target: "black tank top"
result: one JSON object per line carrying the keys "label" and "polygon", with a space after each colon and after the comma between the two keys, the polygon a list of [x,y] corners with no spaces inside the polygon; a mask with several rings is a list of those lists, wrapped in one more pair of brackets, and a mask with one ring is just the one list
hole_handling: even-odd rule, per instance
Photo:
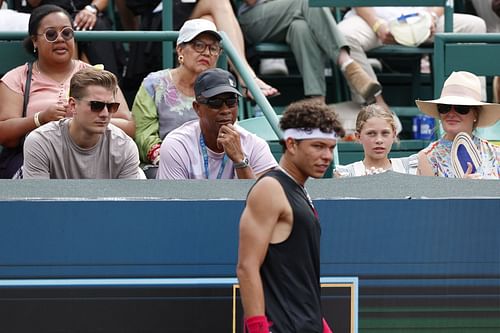
{"label": "black tank top", "polygon": [[260,271],[263,283],[265,299],[266,315],[273,324],[270,329],[272,333],[322,333],[322,315],[320,295],[320,238],[321,230],[318,218],[305,193],[304,189],[281,170],[272,170],[263,177],[272,177],[279,181],[283,188],[293,212],[293,225],[289,237],[283,242],[269,245],[267,254]]}

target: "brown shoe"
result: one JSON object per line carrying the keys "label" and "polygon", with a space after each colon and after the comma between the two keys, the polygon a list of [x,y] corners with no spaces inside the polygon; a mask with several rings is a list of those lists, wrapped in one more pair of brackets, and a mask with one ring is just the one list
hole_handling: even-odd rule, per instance
{"label": "brown shoe", "polygon": [[367,101],[373,101],[375,94],[381,91],[381,85],[376,81],[371,78],[363,69],[359,64],[353,61],[345,68],[344,75],[346,79],[350,84],[353,89]]}

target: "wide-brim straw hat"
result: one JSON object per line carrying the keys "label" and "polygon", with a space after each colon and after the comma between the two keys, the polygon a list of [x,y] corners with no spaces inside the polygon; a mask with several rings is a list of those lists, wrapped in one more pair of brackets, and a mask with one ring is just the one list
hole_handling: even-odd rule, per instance
{"label": "wide-brim straw hat", "polygon": [[435,118],[440,119],[436,104],[475,106],[481,106],[477,123],[477,127],[486,127],[494,125],[500,118],[500,104],[481,102],[481,84],[479,78],[470,72],[462,71],[453,72],[445,82],[439,99],[425,101],[417,100],[416,103],[420,111]]}

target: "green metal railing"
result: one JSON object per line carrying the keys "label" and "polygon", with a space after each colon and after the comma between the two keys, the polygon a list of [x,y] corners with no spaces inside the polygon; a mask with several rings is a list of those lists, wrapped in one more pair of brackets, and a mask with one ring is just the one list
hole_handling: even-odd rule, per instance
{"label": "green metal railing", "polygon": [[309,5],[312,7],[354,7],[365,6],[369,7],[376,6],[435,6],[444,7],[445,13],[445,32],[453,32],[453,10],[454,12],[453,0],[309,0]]}
{"label": "green metal railing", "polygon": [[[176,40],[178,35],[178,31],[75,31],[75,39],[79,41],[120,41],[124,42],[147,41],[159,41],[169,45],[172,50],[172,43],[165,43],[167,40],[171,42]],[[225,33],[221,32],[223,38],[222,42],[223,48],[255,99],[258,105],[261,107],[266,118],[269,122],[273,130],[280,139],[282,136],[276,114],[268,101],[262,93],[252,76]],[[27,32],[0,31],[0,40],[22,40],[27,36]],[[164,56],[164,68],[171,67],[168,63],[168,59]],[[172,52],[169,52],[170,57],[172,57]]]}

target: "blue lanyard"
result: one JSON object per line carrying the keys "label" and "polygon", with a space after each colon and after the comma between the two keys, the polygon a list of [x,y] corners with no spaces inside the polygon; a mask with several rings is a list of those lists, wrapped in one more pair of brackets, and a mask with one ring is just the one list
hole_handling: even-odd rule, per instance
{"label": "blue lanyard", "polygon": [[[206,145],[202,133],[200,133],[200,137],[199,140],[203,158],[204,162],[204,167],[205,175],[206,179],[209,179],[209,171],[208,154]],[[225,166],[227,160],[227,156],[225,153],[224,155],[217,175],[217,179],[221,179]]]}

